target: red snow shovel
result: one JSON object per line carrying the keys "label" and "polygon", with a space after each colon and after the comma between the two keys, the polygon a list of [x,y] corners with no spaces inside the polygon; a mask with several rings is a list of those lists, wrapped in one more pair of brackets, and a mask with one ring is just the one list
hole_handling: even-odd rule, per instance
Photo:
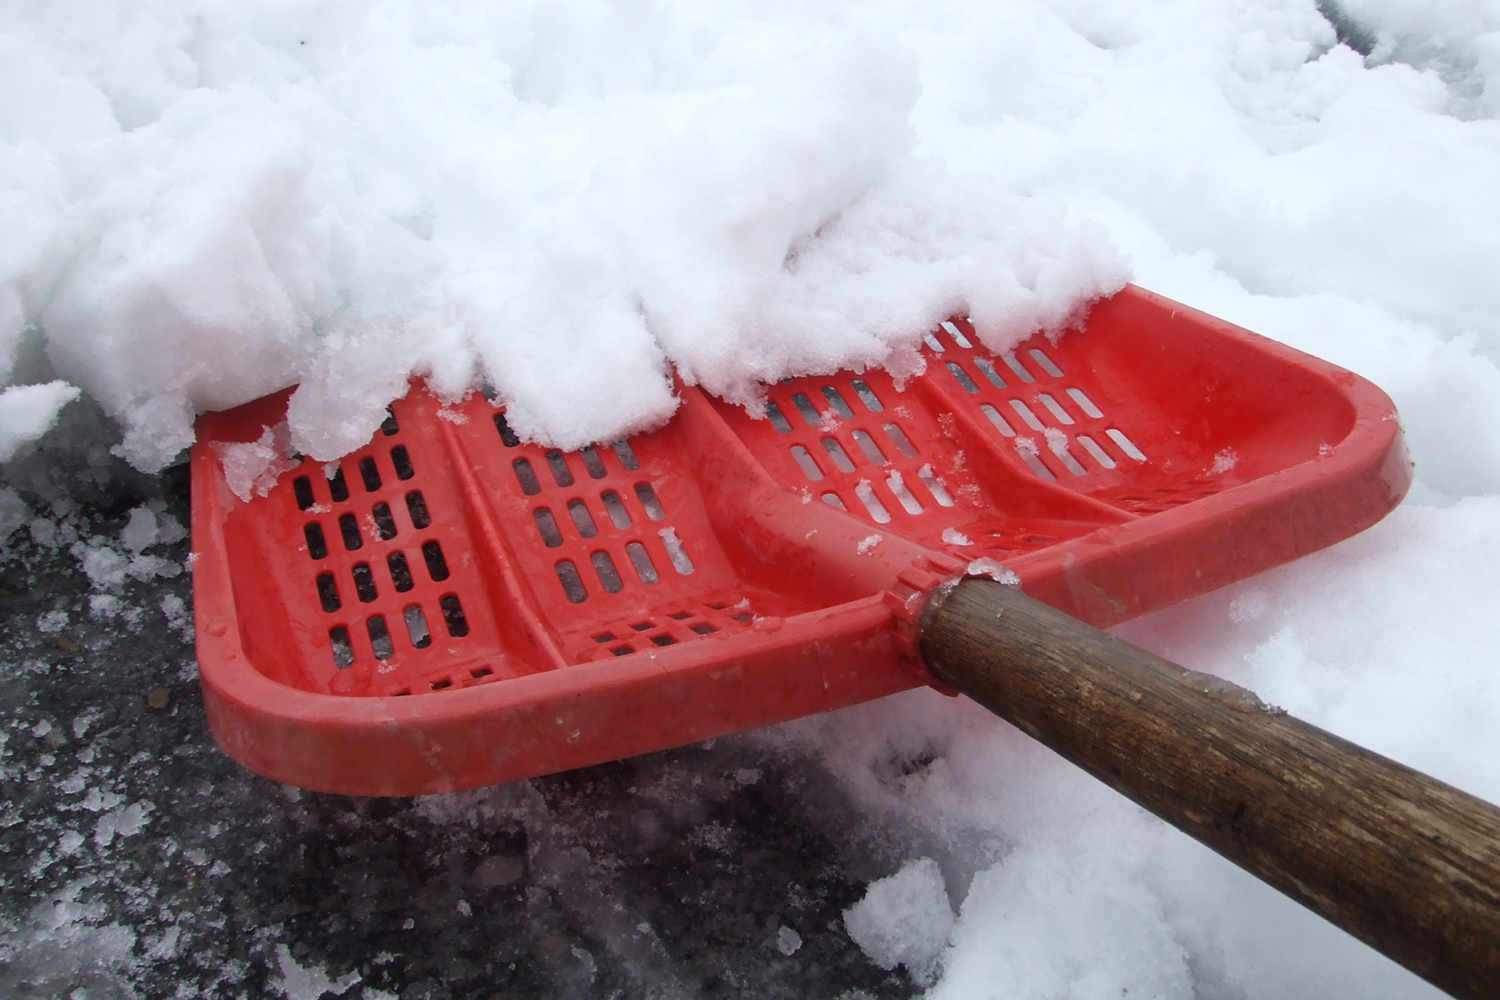
{"label": "red snow shovel", "polygon": [[257,442],[284,419],[286,393],[201,419],[192,461],[197,651],[214,736],[231,756],[266,776],[310,789],[361,795],[413,795],[505,782],[698,741],[930,684],[963,692],[1193,836],[1458,997],[1500,997],[1500,810],[1287,716],[1230,683],[1174,666],[1095,630],[1308,554],[1369,526],[1398,504],[1411,475],[1391,402],[1359,377],[1133,287],[1094,307],[1084,329],[991,357],[962,319],[944,323],[926,338],[927,373],[898,384],[881,372],[792,379],[770,387],[764,416],[683,387],[681,412],[659,432],[568,454],[519,442],[500,408],[479,395],[449,407],[414,388],[366,447],[330,466],[306,459],[250,488]]}

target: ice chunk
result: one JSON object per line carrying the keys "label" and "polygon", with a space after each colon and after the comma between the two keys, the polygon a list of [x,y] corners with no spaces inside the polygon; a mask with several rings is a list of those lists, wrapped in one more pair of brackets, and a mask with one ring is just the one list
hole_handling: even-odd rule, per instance
{"label": "ice chunk", "polygon": [[46,384],[13,386],[0,391],[0,462],[10,460],[22,446],[39,439],[55,424],[63,407],[80,395],[80,389],[64,381],[58,380]]}
{"label": "ice chunk", "polygon": [[909,862],[893,875],[870,884],[863,899],[845,911],[844,922],[850,937],[875,964],[888,971],[903,965],[918,983],[929,984],[935,979],[941,954],[948,941],[955,919],[940,869],[934,860],[925,857]]}
{"label": "ice chunk", "polygon": [[270,984],[289,1000],[318,1000],[326,994],[343,995],[353,986],[361,982],[361,977],[357,971],[352,970],[336,980],[330,978],[324,970],[316,967],[305,967],[299,964],[285,944],[278,944],[276,950],[277,963],[280,973],[280,978],[271,977]]}
{"label": "ice chunk", "polygon": [[121,540],[131,552],[138,554],[158,541],[158,530],[155,513],[144,506],[131,511],[129,520],[121,531]]}
{"label": "ice chunk", "polygon": [[239,443],[217,443],[214,447],[219,454],[227,486],[241,501],[248,502],[252,495],[266,496],[281,474],[297,467],[297,462],[288,457],[287,428],[283,423],[275,428],[266,427],[258,441]]}
{"label": "ice chunk", "polygon": [[970,576],[985,576],[1008,586],[1019,586],[1021,581],[1015,572],[993,558],[987,557],[981,557],[970,562],[966,568],[966,574]]}

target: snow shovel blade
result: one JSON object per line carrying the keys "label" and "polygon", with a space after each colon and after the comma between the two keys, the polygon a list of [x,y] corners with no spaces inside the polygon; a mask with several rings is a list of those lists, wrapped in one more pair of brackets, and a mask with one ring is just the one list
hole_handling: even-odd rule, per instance
{"label": "snow shovel blade", "polygon": [[1082,329],[993,358],[960,318],[927,335],[927,372],[900,384],[881,371],[793,379],[770,387],[763,416],[684,387],[680,412],[664,430],[567,454],[517,441],[498,406],[478,395],[451,407],[414,388],[366,447],[330,466],[310,460],[266,465],[266,433],[284,420],[286,392],[201,419],[192,461],[197,642],[205,701],[215,738],[231,756],[265,776],[309,789],[360,795],[413,795],[510,781],[716,737],[933,683],[919,654],[916,618],[928,592],[967,571],[1014,574],[1027,594],[1098,627],[1219,587],[1335,542],[1371,525],[1399,502],[1411,476],[1394,410],[1380,390],[1352,374],[1132,286],[1095,306]]}

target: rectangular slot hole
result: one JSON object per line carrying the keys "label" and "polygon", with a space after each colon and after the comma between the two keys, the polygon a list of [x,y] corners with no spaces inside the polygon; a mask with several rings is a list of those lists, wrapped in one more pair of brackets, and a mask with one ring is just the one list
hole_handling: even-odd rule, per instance
{"label": "rectangular slot hole", "polygon": [[554,480],[559,487],[568,487],[573,485],[574,481],[572,474],[561,451],[554,449],[546,452],[545,459]]}
{"label": "rectangular slot hole", "polygon": [[403,444],[392,449],[390,453],[392,463],[399,480],[405,481],[414,477],[415,471],[408,450]]}
{"label": "rectangular slot hole", "polygon": [[892,471],[887,480],[887,486],[906,512],[913,515],[920,514],[923,510],[922,506],[907,488],[900,473]]}
{"label": "rectangular slot hole", "polygon": [[767,402],[765,411],[766,415],[777,432],[785,434],[792,432],[792,426],[778,406],[773,402]]}
{"label": "rectangular slot hole", "polygon": [[394,648],[384,616],[380,615],[374,615],[366,621],[367,631],[375,657],[383,661],[388,659],[394,654]]}
{"label": "rectangular slot hole", "polygon": [[627,471],[637,471],[640,467],[639,461],[628,441],[621,440],[614,443],[613,448],[623,467]]}
{"label": "rectangular slot hole", "polygon": [[372,516],[381,540],[389,540],[395,537],[397,533],[397,525],[390,507],[385,503],[378,503],[372,509]]}
{"label": "rectangular slot hole", "polygon": [[317,522],[312,522],[304,526],[304,533],[310,557],[315,560],[321,560],[329,554],[323,530],[321,524]]}
{"label": "rectangular slot hole", "polygon": [[592,636],[593,640],[597,643],[603,644],[608,642],[615,641],[618,637],[611,633],[606,633],[608,632]]}
{"label": "rectangular slot hole", "polygon": [[471,677],[475,680],[481,680],[486,677],[493,675],[494,671],[489,666],[481,666],[483,667],[474,668],[469,671]]}
{"label": "rectangular slot hole", "polygon": [[304,475],[293,479],[293,487],[298,509],[304,511],[312,507],[315,501],[310,479]]}
{"label": "rectangular slot hole", "polygon": [[390,406],[386,408],[386,416],[381,425],[381,431],[386,437],[393,436],[399,432],[399,424]]}
{"label": "rectangular slot hole", "polygon": [[851,435],[866,457],[872,464],[879,465],[887,464],[887,460],[870,434],[863,430],[854,430]]}
{"label": "rectangular slot hole", "polygon": [[1065,439],[1059,441],[1049,442],[1051,449],[1071,474],[1078,476],[1086,475],[1086,470],[1071,453]]}
{"label": "rectangular slot hole", "polygon": [[838,495],[832,492],[822,493],[822,500],[827,504],[840,510],[847,510],[846,506]]}
{"label": "rectangular slot hole", "polygon": [[338,611],[342,607],[335,578],[332,573],[320,573],[316,578],[316,586],[322,608],[325,612],[330,613]]}
{"label": "rectangular slot hole", "polygon": [[447,594],[440,598],[439,603],[447,632],[451,637],[460,638],[466,636],[469,632],[469,626],[459,598],[456,594]]}
{"label": "rectangular slot hole", "polygon": [[656,584],[659,580],[659,576],[646,548],[641,542],[631,542],[626,545],[626,552],[637,575],[642,582],[648,584]]}
{"label": "rectangular slot hole", "polygon": [[954,501],[940,478],[936,476],[930,465],[924,465],[918,472],[918,476],[940,506],[945,507],[954,507]]}
{"label": "rectangular slot hole", "polygon": [[851,385],[858,397],[870,412],[878,413],[883,411],[883,405],[879,399],[864,380],[853,380]]}
{"label": "rectangular slot hole", "polygon": [[704,635],[710,634],[719,630],[716,627],[706,622],[701,622],[690,626],[690,629],[697,634]]}
{"label": "rectangular slot hole", "polygon": [[1047,393],[1042,393],[1038,396],[1042,403],[1062,425],[1072,425],[1075,421],[1054,397]]}
{"label": "rectangular slot hole", "polygon": [[345,669],[354,663],[354,654],[351,640],[347,627],[340,625],[330,629],[329,634],[331,648],[334,661],[337,669]]}
{"label": "rectangular slot hole", "polygon": [[795,393],[791,398],[800,415],[808,425],[816,428],[822,426],[821,418],[809,398],[804,393]]}
{"label": "rectangular slot hole", "polygon": [[1023,383],[1034,383],[1035,379],[1014,354],[1007,354],[1002,357],[1009,368],[1020,378]]}
{"label": "rectangular slot hole", "polygon": [[852,410],[841,396],[836,387],[828,385],[822,387],[821,392],[838,416],[844,419],[851,419],[854,415]]}
{"label": "rectangular slot hole", "polygon": [[1013,399],[1009,401],[1012,408],[1031,429],[1038,431],[1044,431],[1044,426],[1036,415],[1022,400]]}
{"label": "rectangular slot hole", "polygon": [[432,642],[430,631],[422,608],[418,605],[413,604],[404,609],[403,617],[411,644],[415,648],[420,649],[427,648]]}
{"label": "rectangular slot hole", "polygon": [[526,458],[516,459],[512,464],[513,470],[524,495],[533,496],[540,493],[541,487],[531,463]]}
{"label": "rectangular slot hole", "polygon": [[408,513],[415,529],[425,529],[431,524],[431,518],[422,493],[418,491],[411,491],[405,497]]}
{"label": "rectangular slot hole", "polygon": [[590,555],[591,562],[603,588],[608,593],[619,593],[623,588],[623,583],[608,552],[602,551],[596,551]]}
{"label": "rectangular slot hole", "polygon": [[633,648],[627,645],[621,645],[623,646],[611,647],[610,652],[615,656],[623,656],[631,654],[634,651]]}
{"label": "rectangular slot hole", "polygon": [[903,457],[916,457],[918,453],[916,448],[900,427],[893,423],[882,425],[886,433]]}
{"label": "rectangular slot hole", "polygon": [[562,560],[556,564],[555,571],[569,602],[576,604],[583,603],[587,598],[587,592],[575,566],[570,560]]}
{"label": "rectangular slot hole", "polygon": [[692,613],[685,611],[679,611],[668,614],[668,617],[678,621],[684,621],[692,617]]}
{"label": "rectangular slot hole", "polygon": [[1115,428],[1111,428],[1106,431],[1106,435],[1118,446],[1124,451],[1127,456],[1139,462],[1146,462],[1146,456],[1125,433]]}
{"label": "rectangular slot hole", "polygon": [[548,508],[542,507],[533,511],[533,517],[545,546],[555,548],[562,545],[563,539],[554,517]]}
{"label": "rectangular slot hole", "polygon": [[636,494],[649,518],[654,521],[664,520],[666,513],[655,492],[651,485],[647,483],[637,483],[634,488]]}
{"label": "rectangular slot hole", "polygon": [[1017,443],[1017,452],[1033,472],[1039,477],[1049,482],[1055,482],[1056,478],[1040,459],[1035,443],[1027,439],[1023,439],[1023,443]]}
{"label": "rectangular slot hole", "polygon": [[1109,469],[1115,468],[1116,464],[1112,457],[1091,437],[1086,435],[1079,435],[1078,440],[1085,450],[1102,468]]}
{"label": "rectangular slot hole", "polygon": [[604,492],[601,497],[608,515],[615,528],[623,530],[631,527],[631,520],[627,510],[617,492],[610,490]]}
{"label": "rectangular slot hole", "polygon": [[448,689],[452,686],[452,680],[447,678],[443,678],[431,682],[429,686],[432,691],[436,691]]}
{"label": "rectangular slot hole", "polygon": [[654,623],[648,620],[633,624],[629,627],[638,632],[647,631],[654,627]]}
{"label": "rectangular slot hole", "polygon": [[358,462],[358,466],[363,484],[367,492],[374,492],[380,489],[382,482],[380,474],[375,461],[372,457],[367,456]]}
{"label": "rectangular slot hole", "polygon": [[579,453],[587,471],[592,479],[602,479],[606,477],[607,471],[600,456],[594,447],[590,445],[582,449]]}
{"label": "rectangular slot hole", "polygon": [[573,499],[568,502],[568,508],[576,529],[582,538],[592,538],[597,536],[598,532],[594,522],[584,502],[579,499]]}
{"label": "rectangular slot hole", "polygon": [[854,471],[854,466],[850,458],[836,439],[830,437],[822,439],[822,444],[825,450],[829,455],[835,466],[840,472],[847,473]]}
{"label": "rectangular slot hole", "polygon": [[881,524],[889,523],[892,519],[890,514],[879,499],[868,481],[862,480],[855,488],[856,494],[873,520]]}
{"label": "rectangular slot hole", "polygon": [[814,481],[824,479],[823,473],[805,447],[799,444],[791,447],[790,451],[798,465],[807,477]]}
{"label": "rectangular slot hole", "polygon": [[944,321],[940,326],[954,341],[958,346],[964,349],[971,349],[973,345],[955,324],[950,321]]}
{"label": "rectangular slot hole", "polygon": [[394,588],[397,592],[402,593],[409,591],[414,588],[414,580],[407,560],[403,552],[391,552],[387,557],[387,564]]}
{"label": "rectangular slot hole", "polygon": [[683,543],[672,528],[664,528],[659,533],[670,560],[675,570],[681,575],[691,575],[695,568],[685,549]]}
{"label": "rectangular slot hole", "polygon": [[981,410],[1001,434],[1006,437],[1014,437],[1017,433],[992,404],[981,404]]}
{"label": "rectangular slot hole", "polygon": [[1059,378],[1063,376],[1063,373],[1053,360],[1040,349],[1031,349],[1028,353],[1047,374],[1052,377]]}
{"label": "rectangular slot hole", "polygon": [[436,583],[449,578],[449,568],[440,544],[437,540],[429,540],[420,547],[431,579]]}
{"label": "rectangular slot hole", "polygon": [[520,439],[510,427],[503,413],[496,413],[494,417],[494,423],[505,447],[517,447],[520,443]]}
{"label": "rectangular slot hole", "polygon": [[923,336],[924,343],[935,353],[942,353],[946,350],[940,340],[936,337],[934,333],[929,332]]}
{"label": "rectangular slot hole", "polygon": [[339,517],[339,526],[343,543],[346,550],[353,551],[360,549],[363,543],[359,530],[357,520],[353,514],[345,513]]}
{"label": "rectangular slot hole", "polygon": [[361,562],[352,567],[352,575],[355,585],[357,596],[362,603],[370,603],[376,600],[378,595],[373,574],[368,563]]}
{"label": "rectangular slot hole", "polygon": [[1102,418],[1103,413],[1081,389],[1074,387],[1069,387],[1066,392],[1090,418]]}
{"label": "rectangular slot hole", "polygon": [[652,643],[658,646],[668,646],[677,643],[677,640],[672,636],[668,634],[661,634],[650,637]]}
{"label": "rectangular slot hole", "polygon": [[976,393],[979,391],[977,386],[961,365],[956,362],[947,362],[946,367],[967,393]]}
{"label": "rectangular slot hole", "polygon": [[981,372],[992,385],[998,388],[1005,388],[1006,384],[990,360],[985,358],[974,358],[974,362]]}
{"label": "rectangular slot hole", "polygon": [[347,483],[342,468],[338,467],[333,476],[327,480],[330,490],[330,495],[335,502],[343,502],[347,500],[349,495]]}

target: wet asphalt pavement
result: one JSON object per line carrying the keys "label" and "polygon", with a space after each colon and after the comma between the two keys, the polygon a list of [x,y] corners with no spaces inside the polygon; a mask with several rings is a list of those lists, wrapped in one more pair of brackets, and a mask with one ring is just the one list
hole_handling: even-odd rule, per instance
{"label": "wet asphalt pavement", "polygon": [[[126,997],[617,997],[896,998],[917,992],[904,973],[879,970],[847,937],[840,918],[869,882],[897,868],[900,852],[861,832],[858,818],[817,764],[750,737],[739,737],[509,786],[424,799],[359,799],[299,792],[248,773],[218,751],[205,724],[192,647],[190,574],[131,577],[102,593],[76,553],[35,522],[10,534],[0,591],[0,997]],[[186,478],[181,468],[154,479],[123,473],[93,449],[91,478],[23,470],[12,482],[37,511],[66,492],[51,523],[91,544],[115,544],[132,508],[151,500],[162,515],[187,524]],[[155,558],[182,565],[189,545],[183,538],[147,550]]]}

